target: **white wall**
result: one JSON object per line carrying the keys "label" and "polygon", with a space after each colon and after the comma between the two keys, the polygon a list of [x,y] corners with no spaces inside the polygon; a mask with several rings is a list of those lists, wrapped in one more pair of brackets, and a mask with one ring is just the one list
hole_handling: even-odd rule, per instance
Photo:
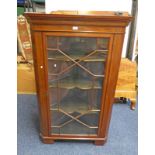
{"label": "white wall", "polygon": [[[46,0],[45,7],[46,13],[48,13],[52,11],[61,10],[87,10],[110,11],[126,11],[130,13],[131,13],[132,1],[133,0]],[[127,27],[123,48],[122,57],[125,57],[126,53],[127,43],[128,28]]]}

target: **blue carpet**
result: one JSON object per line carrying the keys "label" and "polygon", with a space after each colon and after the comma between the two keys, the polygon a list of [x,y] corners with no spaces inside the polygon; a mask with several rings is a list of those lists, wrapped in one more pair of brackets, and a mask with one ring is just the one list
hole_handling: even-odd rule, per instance
{"label": "blue carpet", "polygon": [[18,138],[17,136],[18,144],[18,155],[138,155],[138,138],[137,131],[138,127],[137,122],[137,110],[133,111],[130,110],[128,105],[120,104],[114,104],[108,139],[107,143],[103,146],[95,146],[92,142],[88,141],[71,141],[73,142],[63,141],[56,142],[53,144],[44,144],[40,141],[39,136],[39,126],[38,113],[37,100],[35,95],[17,95],[18,105],[18,120],[17,118],[18,124]]}

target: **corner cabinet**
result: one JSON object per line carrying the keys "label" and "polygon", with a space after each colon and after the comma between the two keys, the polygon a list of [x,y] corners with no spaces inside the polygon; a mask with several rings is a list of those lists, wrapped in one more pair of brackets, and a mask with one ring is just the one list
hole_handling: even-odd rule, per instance
{"label": "corner cabinet", "polygon": [[33,53],[35,72],[37,90],[40,114],[40,135],[44,143],[52,143],[56,140],[62,139],[69,140],[94,140],[96,145],[102,145],[107,139],[108,130],[111,116],[112,107],[114,96],[118,73],[121,56],[122,47],[124,38],[125,29],[132,17],[126,13],[93,11],[85,12],[54,12],[50,14],[38,13],[24,13],[30,25],[33,48]]}

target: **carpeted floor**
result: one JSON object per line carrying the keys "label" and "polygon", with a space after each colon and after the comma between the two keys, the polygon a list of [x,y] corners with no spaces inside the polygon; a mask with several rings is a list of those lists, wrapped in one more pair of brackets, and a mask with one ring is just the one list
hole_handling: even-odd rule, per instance
{"label": "carpeted floor", "polygon": [[39,136],[39,124],[38,115],[37,100],[35,95],[17,95],[18,105],[18,139],[18,155],[138,155],[138,136],[137,132],[138,128],[137,121],[137,108],[135,111],[131,111],[128,105],[118,104],[114,104],[108,140],[104,146],[95,146],[92,142],[86,141],[74,141],[70,142],[62,141],[56,142],[53,144],[44,144],[40,141]]}

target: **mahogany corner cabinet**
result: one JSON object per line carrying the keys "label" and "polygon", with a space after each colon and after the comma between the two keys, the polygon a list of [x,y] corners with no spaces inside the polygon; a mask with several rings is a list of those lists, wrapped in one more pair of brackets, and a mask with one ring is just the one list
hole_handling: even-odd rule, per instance
{"label": "mahogany corner cabinet", "polygon": [[75,11],[57,11],[49,14],[43,13],[26,13],[24,14],[30,25],[33,49],[33,54],[35,73],[40,116],[40,137],[44,143],[54,143],[55,140],[91,140],[97,145],[102,145],[106,142],[110,120],[115,91],[121,57],[122,48],[126,26],[128,25],[132,18],[127,12],[119,12],[89,11],[85,12]]}

